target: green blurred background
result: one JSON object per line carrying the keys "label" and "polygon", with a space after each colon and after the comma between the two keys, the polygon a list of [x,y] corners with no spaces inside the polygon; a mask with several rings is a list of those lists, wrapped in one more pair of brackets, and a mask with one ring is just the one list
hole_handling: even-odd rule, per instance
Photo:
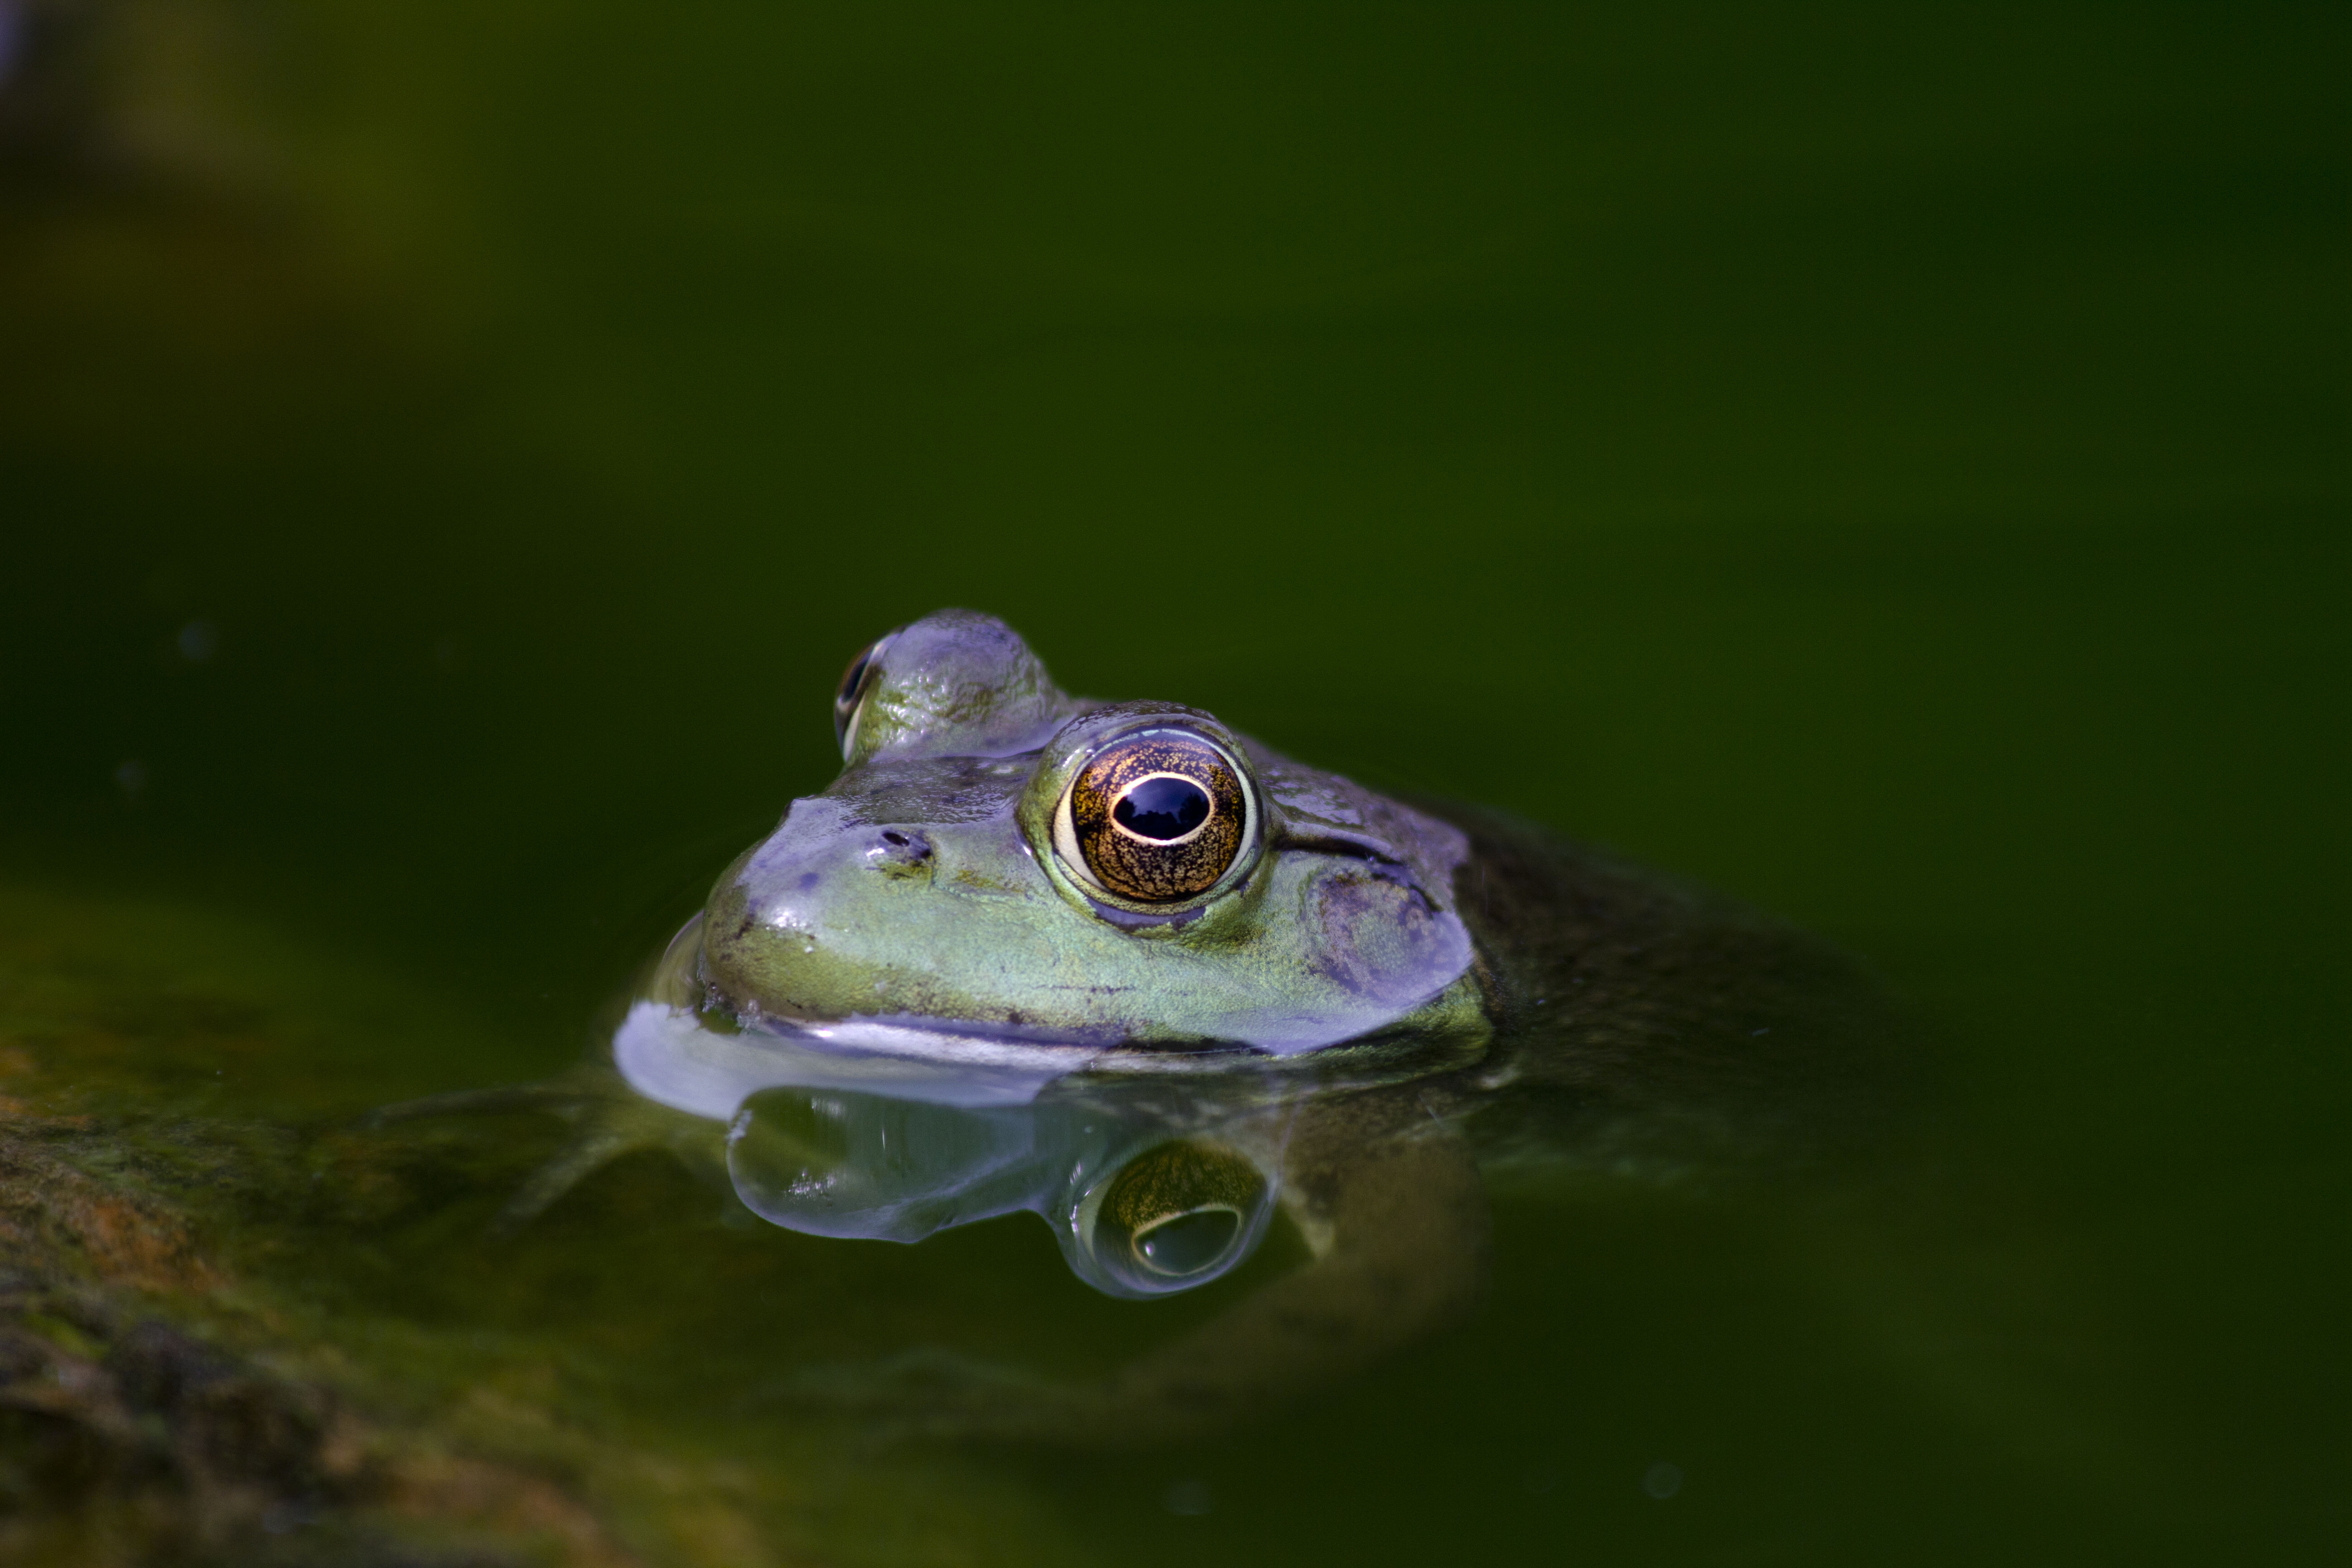
{"label": "green blurred background", "polygon": [[[2352,404],[2352,13],[2340,6],[970,7],[339,0],[18,0],[0,104],[0,868],[19,882],[188,900],[304,932],[451,997],[509,1045],[447,1066],[447,1084],[547,1072],[719,866],[833,767],[826,703],[841,664],[876,632],[945,604],[1006,616],[1074,689],[1193,701],[1292,752],[1379,783],[1493,802],[1720,886],[1855,947],[1937,1023],[1928,1098],[1967,1173],[1910,1245],[1932,1331],[1884,1302],[1865,1353],[1760,1283],[1652,1237],[1555,1257],[1545,1210],[1509,1208],[1497,1304],[1469,1339],[1252,1444],[1203,1520],[1099,1524],[1110,1556],[1207,1550],[1718,1561],[2123,1555],[2316,1562],[2352,1523],[2345,973]],[[1691,1484],[1668,1505],[1639,1494],[1654,1450],[1680,1454]],[[1823,1277],[1868,1272],[1878,1243],[1824,1250]]]}

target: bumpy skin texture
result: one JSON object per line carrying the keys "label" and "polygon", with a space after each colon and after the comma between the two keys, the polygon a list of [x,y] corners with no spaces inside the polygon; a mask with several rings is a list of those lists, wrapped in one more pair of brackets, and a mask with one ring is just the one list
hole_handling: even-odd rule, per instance
{"label": "bumpy skin texture", "polygon": [[[1462,1032],[1484,1027],[1468,931],[1454,904],[1467,839],[1443,821],[1278,756],[1228,731],[1211,715],[1171,703],[1084,704],[1060,694],[1022,641],[994,619],[952,610],[910,625],[880,645],[845,731],[845,770],[824,793],[793,802],[782,826],[721,876],[707,908],[700,973],[745,1022],[868,1019],[1038,1041],[1153,1048],[1240,1047],[1284,1056],[1389,1029]],[[1145,731],[1198,735],[1255,774],[1245,840],[1230,864],[1203,894],[1151,900],[1120,897],[1071,861],[1065,797],[1103,749]]]}

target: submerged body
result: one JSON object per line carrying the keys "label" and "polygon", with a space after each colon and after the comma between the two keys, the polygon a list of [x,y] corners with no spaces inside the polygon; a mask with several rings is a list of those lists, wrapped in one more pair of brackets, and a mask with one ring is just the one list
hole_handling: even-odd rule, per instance
{"label": "submerged body", "polygon": [[1046,1385],[1001,1369],[922,1364],[835,1374],[813,1385],[936,1430],[1139,1439],[1214,1425],[1326,1382],[1460,1315],[1481,1293],[1487,1234],[1482,1167],[1574,1164],[1655,1180],[1801,1149],[1789,1133],[1851,1079],[1876,1012],[1845,963],[1788,930],[1515,823],[1473,810],[1406,805],[1286,759],[1191,708],[1069,699],[1002,622],[948,611],[885,637],[851,666],[835,706],[845,771],[721,875],[702,914],[673,942],[614,1038],[614,1065],[639,1097],[724,1135],[725,1169],[742,1201],[770,1221],[814,1234],[904,1240],[1023,1207],[1045,1216],[1077,1275],[1114,1296],[1188,1290],[1233,1270],[1276,1222],[1291,1226],[1312,1259],[1096,1386]]}

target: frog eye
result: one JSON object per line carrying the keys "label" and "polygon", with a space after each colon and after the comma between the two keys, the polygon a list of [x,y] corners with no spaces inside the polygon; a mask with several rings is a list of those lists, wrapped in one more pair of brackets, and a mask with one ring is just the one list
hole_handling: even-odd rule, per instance
{"label": "frog eye", "polygon": [[1270,1192],[1266,1179],[1250,1161],[1233,1150],[1204,1142],[1171,1142],[1149,1149],[1128,1163],[1105,1188],[1093,1215],[1091,1249],[1096,1258],[1129,1290],[1148,1295],[1188,1288],[1223,1274],[1250,1251],[1262,1229]]}
{"label": "frog eye", "polygon": [[1055,847],[1071,871],[1104,892],[1140,902],[1167,902],[1196,897],[1212,889],[1234,865],[1249,839],[1252,796],[1242,771],[1220,746],[1191,731],[1168,730],[1129,734],[1097,752],[1074,776],[1055,814]]}
{"label": "frog eye", "polygon": [[866,699],[883,673],[881,657],[902,628],[896,628],[867,646],[854,658],[845,672],[834,700],[834,727],[845,761],[851,756]]}

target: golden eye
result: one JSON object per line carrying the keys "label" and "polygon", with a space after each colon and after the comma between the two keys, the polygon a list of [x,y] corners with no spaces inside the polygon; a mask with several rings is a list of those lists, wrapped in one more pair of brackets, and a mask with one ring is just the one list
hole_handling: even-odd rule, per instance
{"label": "golden eye", "polygon": [[1088,761],[1070,784],[1056,827],[1062,853],[1105,891],[1140,902],[1165,902],[1194,897],[1214,887],[1242,854],[1249,826],[1249,795],[1234,764],[1221,748],[1196,735],[1176,730],[1133,734],[1106,747]]}
{"label": "golden eye", "polygon": [[894,629],[859,651],[845,669],[834,703],[834,727],[845,761],[850,756],[856,742],[857,726],[866,697],[882,674],[881,657],[898,632]]}

